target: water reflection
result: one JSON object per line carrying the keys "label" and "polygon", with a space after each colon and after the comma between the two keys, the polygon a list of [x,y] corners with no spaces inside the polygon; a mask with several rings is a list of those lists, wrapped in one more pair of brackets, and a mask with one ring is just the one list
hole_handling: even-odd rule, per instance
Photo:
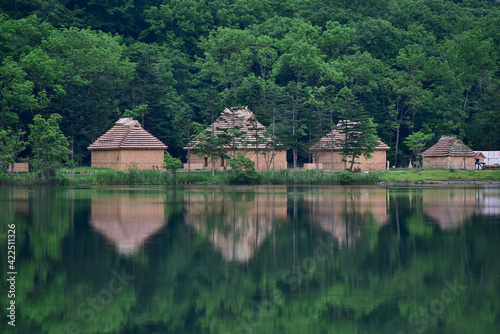
{"label": "water reflection", "polygon": [[91,200],[91,208],[90,225],[98,232],[107,238],[111,243],[115,245],[117,252],[124,255],[129,255],[138,251],[148,238],[157,233],[167,224],[165,213],[164,195],[160,193],[150,194],[110,193],[97,193]]}
{"label": "water reflection", "polygon": [[[16,225],[16,290],[16,328],[19,333],[210,333],[315,333],[337,332],[374,333],[500,333],[500,263],[497,256],[500,251],[500,186],[441,187],[282,187],[264,186],[254,187],[179,187],[94,189],[54,188],[0,188],[0,212],[3,223]],[[120,291],[116,290],[116,273],[133,276]],[[136,256],[119,256],[136,252],[148,241],[152,242]],[[0,247],[6,251],[8,240],[0,237]],[[5,322],[1,322],[0,332],[11,332]],[[8,291],[7,281],[3,279],[2,290]],[[325,257],[316,257],[317,246]]]}
{"label": "water reflection", "polygon": [[429,218],[431,222],[436,223],[442,230],[453,230],[458,228],[467,222],[472,216],[477,215],[491,216],[500,215],[500,199],[498,189],[459,188],[458,188],[447,188],[423,189],[419,195],[422,205],[424,214]]}
{"label": "water reflection", "polygon": [[360,188],[344,187],[343,191],[339,191],[340,188],[330,188],[316,188],[313,193],[308,193],[304,195],[304,200],[307,206],[312,221],[320,226],[322,230],[329,233],[335,237],[339,246],[346,247],[350,247],[354,245],[355,241],[361,237],[365,229],[373,225],[379,228],[389,222],[389,213],[387,195],[386,189],[380,188]]}
{"label": "water reflection", "polygon": [[286,187],[260,188],[250,189],[246,188],[240,189],[235,188],[229,192],[224,189],[214,187],[209,191],[201,193],[189,193],[184,196],[185,222],[199,233],[208,238],[213,245],[222,255],[226,260],[242,262],[249,261],[266,238],[274,229],[277,221],[282,222],[287,218],[287,202]]}

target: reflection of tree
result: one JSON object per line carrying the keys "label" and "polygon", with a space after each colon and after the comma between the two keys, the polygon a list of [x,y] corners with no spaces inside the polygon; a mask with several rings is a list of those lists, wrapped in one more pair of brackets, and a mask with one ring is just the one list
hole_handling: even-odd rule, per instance
{"label": "reflection of tree", "polygon": [[[287,196],[281,187],[275,192],[276,204],[288,196],[288,210],[296,212],[296,224],[280,223],[272,231],[275,241],[270,237],[258,245],[258,261],[227,263],[222,257],[206,251],[212,241],[212,232],[238,236],[238,228],[233,227],[232,213],[255,214],[272,205],[272,193],[268,200],[261,186],[257,192],[254,187],[214,193],[214,212],[229,215],[231,222],[211,220],[212,194],[184,193],[185,204],[191,196],[191,207],[184,205],[184,225],[180,214],[169,215],[169,223],[164,232],[155,236],[156,243],[136,257],[121,257],[104,246],[88,226],[86,218],[95,192],[70,190],[57,191],[41,188],[29,191],[29,208],[34,215],[15,210],[16,206],[4,200],[0,201],[1,217],[17,223],[20,249],[17,304],[21,333],[62,333],[69,322],[74,321],[83,333],[147,333],[153,330],[159,333],[234,333],[317,333],[338,332],[379,333],[416,332],[423,327],[414,325],[416,320],[425,319],[428,333],[497,333],[500,293],[497,284],[500,266],[498,261],[500,230],[496,224],[465,224],[455,233],[444,233],[435,227],[431,233],[412,233],[407,225],[426,224],[424,198],[429,195],[425,189],[386,189],[376,190],[352,187],[314,188],[288,187]],[[325,236],[323,224],[315,222],[329,207],[345,209],[347,205],[349,236],[359,229],[361,236],[352,247],[334,247],[331,256],[308,267],[304,265],[313,257],[317,238]],[[119,270],[122,265],[137,278],[89,320],[78,313],[78,307],[107,287],[113,269]],[[444,280],[467,286],[437,317],[425,318],[446,287]],[[479,187],[477,194],[479,212],[485,207],[481,202],[498,197],[498,190],[487,192]],[[296,264],[302,268],[300,285],[294,290],[285,274],[296,269]],[[258,235],[265,232],[262,215],[258,215]],[[177,198],[165,204],[168,212],[181,202]],[[382,229],[366,227],[381,224],[384,216],[391,222]],[[208,239],[201,233],[192,234],[192,229],[199,231],[196,224],[207,230]],[[457,197],[463,189],[450,190],[450,197]],[[76,218],[74,232],[71,225],[73,205]],[[397,231],[396,209],[401,226],[400,237]],[[5,200],[7,189],[0,188],[0,198]],[[287,212],[275,209],[276,220]],[[6,238],[1,238],[0,249],[6,249]],[[389,200],[386,206],[382,198],[386,191]],[[383,206],[388,207],[385,215],[379,208]],[[295,251],[291,252],[292,234]],[[1,290],[7,291],[5,280]],[[331,224],[331,215],[324,221]],[[198,222],[189,224],[190,217]]]}
{"label": "reflection of tree", "polygon": [[115,245],[120,254],[131,254],[136,252],[146,241],[151,236],[157,233],[167,223],[164,209],[163,196],[159,193],[148,195],[145,194],[137,195],[117,193],[113,194],[96,195],[91,198],[91,210],[90,225],[97,231],[102,234]]}
{"label": "reflection of tree", "polygon": [[[18,274],[16,278],[16,328],[18,333],[67,333],[76,330],[87,333],[116,333],[126,323],[127,315],[135,302],[135,293],[130,285],[120,293],[114,294],[106,305],[98,307],[100,311],[93,311],[89,299],[95,298],[102,289],[107,289],[112,276],[111,270],[116,269],[117,263],[108,257],[111,252],[94,252],[94,247],[89,247],[88,240],[95,241],[91,233],[75,233],[74,229],[82,230],[74,218],[73,213],[82,222],[79,216],[84,215],[85,209],[80,206],[85,204],[88,197],[88,190],[81,191],[63,188],[38,187],[31,189],[5,189],[10,193],[7,197],[4,190],[0,188],[0,198],[9,200],[0,202],[2,218],[7,217],[11,223],[15,223],[17,236],[16,245],[17,256],[16,267]],[[0,241],[3,250],[8,247],[2,242],[8,239],[3,237]],[[5,283],[1,283],[2,290],[7,291]],[[3,328],[4,322],[0,327],[0,332],[4,332]],[[131,269],[127,267],[127,272],[132,273]],[[67,329],[72,325],[72,330]]]}
{"label": "reflection of tree", "polygon": [[186,195],[184,207],[186,224],[195,228],[200,233],[209,237],[214,247],[220,251],[226,260],[244,262],[250,260],[256,251],[273,229],[273,219],[283,220],[287,217],[286,196],[283,192],[284,188],[272,190],[268,188],[261,190],[257,187],[255,192],[220,192],[218,188],[215,194],[206,193]]}

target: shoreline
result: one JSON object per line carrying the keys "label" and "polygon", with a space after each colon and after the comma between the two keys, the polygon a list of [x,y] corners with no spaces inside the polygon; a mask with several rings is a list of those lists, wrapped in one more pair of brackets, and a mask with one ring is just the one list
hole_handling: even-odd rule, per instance
{"label": "shoreline", "polygon": [[72,175],[66,170],[62,170],[52,179],[43,179],[33,173],[15,175],[5,174],[0,174],[0,186],[14,187],[19,186],[72,186],[101,185],[105,186],[118,185],[130,186],[135,185],[186,185],[190,184],[205,185],[253,184],[258,185],[398,185],[463,185],[500,184],[500,171],[490,171],[472,170],[466,171],[429,169],[420,171],[402,168],[385,171],[361,172],[290,169],[272,172],[264,171],[257,172],[258,178],[251,183],[239,182],[230,182],[229,174],[217,170],[213,177],[210,171],[194,171],[190,173],[177,173],[148,170],[132,170],[127,172],[105,169],[99,169],[87,167],[78,167]]}

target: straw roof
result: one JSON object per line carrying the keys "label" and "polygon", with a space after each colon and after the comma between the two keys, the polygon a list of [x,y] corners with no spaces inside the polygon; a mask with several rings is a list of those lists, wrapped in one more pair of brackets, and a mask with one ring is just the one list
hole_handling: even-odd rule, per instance
{"label": "straw roof", "polygon": [[[342,148],[341,144],[345,141],[345,134],[340,132],[339,130],[344,128],[343,122],[339,122],[334,130],[333,130],[325,136],[320,139],[317,143],[311,146],[310,150],[314,151],[327,150],[331,150],[333,142],[333,150],[341,150]],[[383,141],[379,141],[375,149],[376,151],[389,150],[389,146],[382,142]],[[347,120],[347,125],[348,127],[356,123]]]}
{"label": "straw roof", "polygon": [[121,118],[114,124],[116,125],[100,137],[92,144],[87,148],[90,150],[106,150],[129,149],[152,150],[164,150],[168,147],[158,139],[142,128],[141,124],[137,121],[130,118]]}
{"label": "straw roof", "polygon": [[436,144],[424,152],[423,155],[425,157],[463,157],[465,153],[465,157],[474,157],[479,154],[470,149],[454,136],[442,136]]}
{"label": "straw roof", "polygon": [[[272,139],[264,134],[265,126],[258,122],[253,113],[246,107],[240,109],[232,108],[226,108],[215,122],[206,129],[208,131],[212,131],[213,128],[215,136],[233,129],[238,129],[242,135],[235,138],[235,147],[238,149],[246,148],[247,149],[256,149],[254,148],[264,149],[268,148],[269,143],[271,143]],[[200,140],[192,140],[185,149],[192,148],[196,149],[196,147],[200,142]],[[259,142],[257,144],[257,138]]]}

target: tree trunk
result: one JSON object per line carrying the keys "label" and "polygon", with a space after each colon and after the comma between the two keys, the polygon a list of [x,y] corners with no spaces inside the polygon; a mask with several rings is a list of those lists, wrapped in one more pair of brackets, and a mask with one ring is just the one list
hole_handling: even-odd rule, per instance
{"label": "tree trunk", "polygon": [[334,145],[333,138],[333,116],[334,115],[330,114],[330,119],[331,127],[330,125],[331,131],[330,135],[331,139],[330,141],[331,147],[331,170],[333,173],[334,169],[333,163],[334,159],[333,154],[334,154],[334,150],[333,143]]}
{"label": "tree trunk", "polygon": [[215,165],[215,158],[212,154],[211,161],[212,159],[212,177],[214,177]]}
{"label": "tree trunk", "polygon": [[256,171],[260,170],[259,169],[259,156],[258,151],[259,153],[258,148],[259,143],[258,132],[256,128],[256,135],[255,133],[256,137]]}
{"label": "tree trunk", "polygon": [[274,177],[275,167],[275,106],[273,106],[273,124],[272,131],[273,129],[272,138],[272,158],[272,162],[273,166],[272,169],[273,175]]}
{"label": "tree trunk", "polygon": [[400,128],[400,124],[398,124],[398,127],[396,133],[396,140],[395,153],[395,157],[394,166],[397,167],[398,149],[399,144]]}
{"label": "tree trunk", "polygon": [[[213,154],[212,154],[211,158],[212,162],[212,177],[214,177],[215,172],[215,158]],[[212,146],[215,139],[215,131],[214,124],[212,121]],[[213,147],[212,150],[214,149]]]}
{"label": "tree trunk", "polygon": [[294,146],[295,146],[292,151],[293,153],[293,166],[294,170],[296,169],[297,165],[297,148],[296,146],[298,142],[296,136],[295,138],[296,132],[296,122],[295,105],[295,101],[293,105],[292,125],[292,135],[294,139]]}

